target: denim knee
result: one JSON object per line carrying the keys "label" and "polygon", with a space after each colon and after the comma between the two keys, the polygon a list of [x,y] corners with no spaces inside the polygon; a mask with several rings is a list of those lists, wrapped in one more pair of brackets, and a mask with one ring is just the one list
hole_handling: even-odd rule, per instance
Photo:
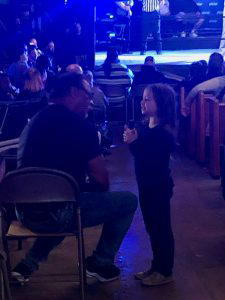
{"label": "denim knee", "polygon": [[137,196],[131,192],[126,191],[128,192],[122,192],[124,193],[123,197],[124,195],[124,199],[126,199],[127,204],[127,208],[129,208],[129,210],[135,212],[137,208],[138,202]]}

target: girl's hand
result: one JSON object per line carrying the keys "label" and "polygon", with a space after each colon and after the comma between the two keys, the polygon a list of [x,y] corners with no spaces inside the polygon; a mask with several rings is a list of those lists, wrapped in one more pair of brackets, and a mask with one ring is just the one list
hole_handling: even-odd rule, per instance
{"label": "girl's hand", "polygon": [[123,139],[125,143],[129,144],[136,140],[138,137],[137,130],[135,129],[130,129],[126,127],[125,128],[123,135]]}
{"label": "girl's hand", "polygon": [[191,111],[191,108],[187,105],[186,105],[181,108],[181,112],[182,116],[186,117],[190,115]]}

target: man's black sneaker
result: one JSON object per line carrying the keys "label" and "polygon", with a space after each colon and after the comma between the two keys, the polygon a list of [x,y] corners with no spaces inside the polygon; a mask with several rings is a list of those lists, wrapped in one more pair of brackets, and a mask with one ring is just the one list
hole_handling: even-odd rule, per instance
{"label": "man's black sneaker", "polygon": [[11,280],[13,284],[22,286],[29,281],[29,278],[31,274],[30,270],[25,264],[21,263],[19,263],[13,270],[11,273]]}
{"label": "man's black sneaker", "polygon": [[26,277],[21,274],[17,272],[12,271],[11,274],[11,283],[19,286],[23,286],[24,285],[29,281],[29,277]]}
{"label": "man's black sneaker", "polygon": [[93,277],[97,278],[100,282],[107,282],[115,280],[119,278],[120,272],[119,268],[112,264],[108,265],[99,265],[94,258],[90,256],[91,257],[86,258],[86,273],[88,277]]}

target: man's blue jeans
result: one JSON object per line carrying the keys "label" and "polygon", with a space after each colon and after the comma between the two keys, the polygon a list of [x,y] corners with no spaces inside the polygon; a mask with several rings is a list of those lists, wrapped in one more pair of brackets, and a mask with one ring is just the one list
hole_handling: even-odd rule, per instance
{"label": "man's blue jeans", "polygon": [[[79,200],[81,208],[82,227],[92,227],[100,224],[104,224],[101,236],[96,249],[92,254],[100,265],[113,264],[115,256],[120,247],[121,243],[129,228],[133,218],[137,205],[137,199],[135,195],[129,192],[115,192],[93,193],[87,192],[80,194]],[[55,227],[55,232],[70,232],[74,230],[75,226],[75,211],[72,203],[68,203],[64,209],[59,209],[54,212],[48,222],[41,222],[35,221],[35,216],[33,217],[22,211],[17,212],[19,220],[27,227],[34,231],[43,233],[49,231],[53,232]],[[30,250],[22,261],[29,269],[31,273],[39,268],[39,262],[46,260],[50,251],[63,241],[64,237],[40,237],[42,238],[37,238]]]}

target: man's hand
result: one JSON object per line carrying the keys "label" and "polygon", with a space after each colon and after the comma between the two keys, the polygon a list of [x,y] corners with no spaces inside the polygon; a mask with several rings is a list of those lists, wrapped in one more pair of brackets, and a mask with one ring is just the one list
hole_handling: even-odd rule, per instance
{"label": "man's hand", "polygon": [[107,191],[109,187],[109,179],[107,170],[105,165],[105,161],[103,160],[102,156],[99,156],[93,159],[88,162],[88,175],[90,179],[90,181],[96,184],[96,187],[98,187],[98,190],[105,191]]}

